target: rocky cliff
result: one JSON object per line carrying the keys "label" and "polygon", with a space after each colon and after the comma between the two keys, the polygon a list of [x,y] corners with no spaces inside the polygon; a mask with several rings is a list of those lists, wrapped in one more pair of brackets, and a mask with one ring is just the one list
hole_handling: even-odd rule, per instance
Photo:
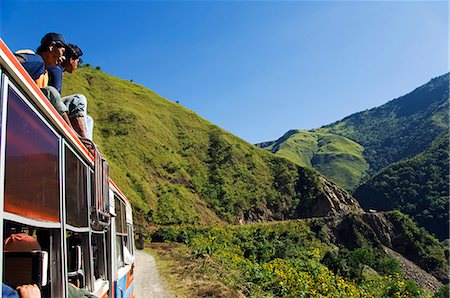
{"label": "rocky cliff", "polygon": [[395,212],[353,213],[334,218],[327,223],[333,235],[335,244],[344,246],[349,249],[366,246],[375,247],[389,254],[400,261],[403,271],[407,271],[413,274],[421,271],[407,262],[412,262],[433,277],[427,276],[426,278],[427,284],[421,285],[435,290],[443,283],[449,283],[448,252],[446,252],[444,246],[437,241],[438,240],[417,226],[410,218],[400,212],[394,211]]}

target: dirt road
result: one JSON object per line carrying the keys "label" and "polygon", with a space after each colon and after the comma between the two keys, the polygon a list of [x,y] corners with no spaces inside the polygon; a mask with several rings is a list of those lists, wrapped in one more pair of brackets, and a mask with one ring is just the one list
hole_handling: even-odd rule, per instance
{"label": "dirt road", "polygon": [[136,266],[135,269],[135,288],[136,298],[173,298],[173,295],[167,292],[164,284],[160,278],[153,256],[152,256],[141,250],[135,250],[135,256],[136,260],[135,261]]}

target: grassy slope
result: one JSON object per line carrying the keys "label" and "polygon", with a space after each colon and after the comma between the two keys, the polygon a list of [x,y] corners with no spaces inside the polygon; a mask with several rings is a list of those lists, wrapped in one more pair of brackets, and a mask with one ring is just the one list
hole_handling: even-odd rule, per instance
{"label": "grassy slope", "polygon": [[350,139],[329,133],[320,133],[312,131],[303,131],[299,130],[289,132],[279,140],[263,148],[279,155],[285,157],[302,166],[314,168],[338,185],[348,190],[354,189],[361,181],[362,177],[369,167],[363,156],[363,147]]}
{"label": "grassy slope", "polygon": [[89,67],[82,67],[73,74],[64,76],[63,94],[82,93],[88,97],[88,112],[95,119],[94,139],[108,159],[112,177],[127,195],[135,208],[138,223],[154,223],[159,224],[236,222],[238,220],[259,220],[293,218],[302,198],[314,197],[314,193],[322,192],[316,174],[312,171],[303,169],[283,158],[277,157],[248,143],[213,125],[186,108],[165,99],[137,84],[116,78]]}

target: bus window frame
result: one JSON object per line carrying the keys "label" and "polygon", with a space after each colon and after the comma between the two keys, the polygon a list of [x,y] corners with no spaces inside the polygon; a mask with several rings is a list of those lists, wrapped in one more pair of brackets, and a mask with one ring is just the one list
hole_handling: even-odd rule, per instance
{"label": "bus window frame", "polygon": [[[106,240],[107,232],[105,231],[96,231],[91,229],[90,232],[90,246],[91,248],[90,261],[92,265],[91,267],[91,271],[93,284],[92,292],[96,292],[97,291],[103,287],[105,283],[108,283],[113,282],[108,279],[108,266],[106,256],[108,252],[107,242]],[[102,240],[103,250],[102,254],[103,258],[103,275],[105,279],[100,278],[102,277],[97,278],[95,277],[94,270],[95,264],[93,259],[94,255],[92,249],[92,237],[94,234],[98,236],[101,236]]]}
{"label": "bus window frame", "polygon": [[[2,135],[1,137],[2,143],[1,160],[2,158],[1,178],[2,190],[1,188],[2,200],[2,211],[5,219],[16,221],[19,220],[25,222],[28,224],[46,228],[56,228],[56,224],[62,225],[63,219],[61,216],[62,200],[62,192],[64,185],[62,182],[63,177],[62,168],[62,145],[63,137],[54,129],[50,123],[37,109],[26,96],[26,92],[24,92],[18,87],[16,82],[12,80],[6,75],[7,78],[5,83],[5,87],[2,91],[4,95],[2,106],[3,110],[2,111]],[[5,170],[6,166],[6,135],[7,129],[6,125],[8,117],[7,113],[9,89],[10,87],[15,93],[24,103],[38,118],[56,137],[58,141],[58,154],[59,186],[59,197],[60,217],[58,222],[49,222],[37,219],[32,219],[4,211],[4,196],[6,172]]]}
{"label": "bus window frame", "polygon": [[[1,107],[0,114],[0,119],[1,123],[0,130],[0,214],[3,215],[4,207],[4,180],[5,175],[4,171],[5,167],[5,154],[6,146],[4,137],[6,130],[6,117],[4,117],[4,112],[6,109],[6,103],[7,93],[6,91],[9,78],[4,71],[2,67],[0,67],[0,103]],[[0,225],[0,239],[4,240],[3,237],[4,221],[3,216],[1,216]],[[1,245],[0,250],[2,256],[0,259],[0,268],[3,268],[3,245]],[[4,283],[3,282],[3,274],[0,274],[0,282]]]}
{"label": "bus window frame", "polygon": [[[125,239],[124,237],[128,237],[128,226],[126,218],[126,207],[127,205],[118,194],[114,193],[114,200],[115,208],[118,208],[120,213],[120,231],[118,231],[117,223],[116,219],[118,216],[117,211],[114,220],[115,229],[114,230],[114,235],[113,240],[114,238],[115,264],[116,270],[126,267],[124,256],[123,246],[126,246]],[[118,251],[117,246],[119,236],[120,238],[120,251]],[[119,253],[121,256],[122,264],[119,264],[118,260]],[[116,198],[118,202],[117,205]]]}

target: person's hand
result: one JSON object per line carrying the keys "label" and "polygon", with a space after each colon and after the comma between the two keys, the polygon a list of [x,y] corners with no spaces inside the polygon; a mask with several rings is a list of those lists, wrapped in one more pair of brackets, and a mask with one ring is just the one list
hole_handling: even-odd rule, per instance
{"label": "person's hand", "polygon": [[21,298],[41,298],[41,293],[39,287],[36,285],[21,285],[23,286],[18,286],[16,289],[18,292]]}

